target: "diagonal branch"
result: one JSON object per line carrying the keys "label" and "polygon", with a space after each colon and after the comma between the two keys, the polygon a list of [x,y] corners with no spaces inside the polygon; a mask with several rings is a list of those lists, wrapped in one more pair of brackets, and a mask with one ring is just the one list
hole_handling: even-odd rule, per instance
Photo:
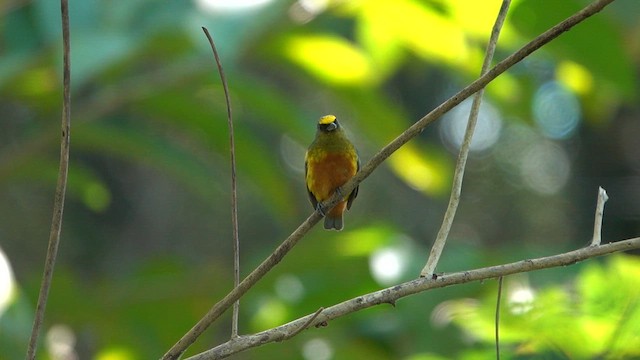
{"label": "diagonal branch", "polygon": [[[538,49],[579,23],[599,12],[614,0],[597,0],[537,37],[529,43],[499,63],[487,73],[447,100],[406,130],[372,157],[351,180],[342,186],[342,193],[349,193],[368,176],[384,161],[394,152],[418,134],[427,126],[467,98],[472,95],[508,69]],[[237,300],[241,297],[285,256],[312,227],[323,217],[316,211],[309,216],[290,236],[281,243],[271,255],[266,259],[221,300],[214,305],[197,324],[188,331],[177,343],[172,346],[162,358],[164,360],[178,359],[187,348],[221,315]],[[322,204],[322,208],[333,208],[340,200],[339,194],[335,194]]]}
{"label": "diagonal branch", "polygon": [[[448,206],[441,226],[431,250],[427,262],[421,272],[421,277],[426,277],[434,273],[441,254],[443,250],[449,234],[459,204],[462,188],[462,183],[470,146],[477,121],[484,91],[483,87],[474,96],[463,141],[459,153],[455,169],[452,189]],[[489,69],[497,46],[499,35],[507,15],[511,0],[503,0],[489,40],[487,45],[485,58],[482,66],[480,76],[485,75]]]}
{"label": "diagonal branch", "polygon": [[71,122],[70,118],[70,40],[69,21],[68,0],[61,0],[61,10],[63,45],[63,99],[61,133],[60,163],[54,201],[52,221],[50,230],[49,241],[39,295],[26,357],[29,360],[34,359],[36,354],[38,339],[44,319],[45,311],[54,270],[60,239],[69,165],[70,131]]}
{"label": "diagonal branch", "polygon": [[540,258],[524,260],[506,264],[447,274],[439,275],[435,281],[430,278],[420,278],[356,297],[326,308],[320,313],[310,314],[280,326],[254,334],[238,337],[211,349],[191,357],[185,360],[208,360],[221,359],[257,346],[272,342],[288,340],[291,336],[286,335],[303,326],[313,327],[321,327],[326,325],[328,321],[374,306],[387,303],[393,304],[399,299],[426,291],[449,286],[502,277],[513,274],[570,265],[584,260],[617,252],[640,249],[640,238],[634,238],[598,246],[589,246],[576,250],[564,253]]}

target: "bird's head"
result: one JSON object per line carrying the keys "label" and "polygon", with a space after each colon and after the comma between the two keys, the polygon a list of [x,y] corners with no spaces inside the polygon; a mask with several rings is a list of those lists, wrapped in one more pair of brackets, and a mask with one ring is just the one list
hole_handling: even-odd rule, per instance
{"label": "bird's head", "polygon": [[321,117],[319,121],[318,122],[318,130],[323,132],[325,133],[329,133],[334,131],[340,128],[340,125],[335,115],[326,115],[322,117]]}

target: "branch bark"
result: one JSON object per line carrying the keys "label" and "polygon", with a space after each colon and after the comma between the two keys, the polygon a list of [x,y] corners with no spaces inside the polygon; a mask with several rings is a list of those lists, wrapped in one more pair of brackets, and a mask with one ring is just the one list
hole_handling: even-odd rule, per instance
{"label": "branch bark", "polygon": [[[342,193],[349,193],[366,178],[384,161],[394,152],[418,134],[427,126],[467,98],[484,87],[495,78],[520,61],[541,47],[579,23],[599,12],[614,0],[598,0],[551,28],[499,63],[486,74],[475,81],[447,100],[422,118],[374,155],[361,169],[355,176],[342,187]],[[279,262],[316,223],[323,217],[317,211],[312,214],[266,259],[221,300],[213,306],[201,320],[164,354],[162,360],[171,360],[178,359],[189,346],[221,315],[237,300],[241,297],[258,281]],[[340,200],[340,196],[336,194],[322,204],[321,208],[333,208]]]}
{"label": "branch bark", "polygon": [[[209,350],[188,358],[185,360],[207,360],[222,359],[245,350],[268,343],[283,341],[288,339],[287,335],[301,327],[324,327],[331,320],[371,307],[382,304],[395,304],[398,299],[430,290],[455,285],[507,276],[513,274],[562,266],[572,265],[583,260],[616,252],[640,249],[640,237],[597,246],[589,246],[576,250],[564,253],[540,258],[523,260],[517,262],[442,275],[438,275],[435,279],[422,277],[374,292],[359,296],[326,308],[322,312],[307,315],[283,325],[255,334],[238,337]],[[311,319],[316,316],[315,320]]]}

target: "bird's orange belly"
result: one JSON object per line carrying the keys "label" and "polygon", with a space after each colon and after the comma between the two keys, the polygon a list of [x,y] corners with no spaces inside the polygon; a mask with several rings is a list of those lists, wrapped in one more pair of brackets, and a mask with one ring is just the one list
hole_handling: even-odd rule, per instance
{"label": "bird's orange belly", "polygon": [[[357,161],[355,158],[341,154],[327,154],[317,159],[309,159],[307,166],[307,184],[309,189],[316,199],[320,202],[324,201],[331,196],[336,189],[344,184],[355,175],[357,168]],[[348,194],[344,194],[346,199]]]}

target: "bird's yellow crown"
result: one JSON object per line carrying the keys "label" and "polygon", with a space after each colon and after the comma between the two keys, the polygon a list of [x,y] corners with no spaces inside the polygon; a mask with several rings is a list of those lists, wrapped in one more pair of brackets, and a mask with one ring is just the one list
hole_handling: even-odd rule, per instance
{"label": "bird's yellow crown", "polygon": [[318,123],[321,125],[326,125],[332,123],[336,121],[336,116],[332,115],[326,115],[322,117],[321,117]]}

